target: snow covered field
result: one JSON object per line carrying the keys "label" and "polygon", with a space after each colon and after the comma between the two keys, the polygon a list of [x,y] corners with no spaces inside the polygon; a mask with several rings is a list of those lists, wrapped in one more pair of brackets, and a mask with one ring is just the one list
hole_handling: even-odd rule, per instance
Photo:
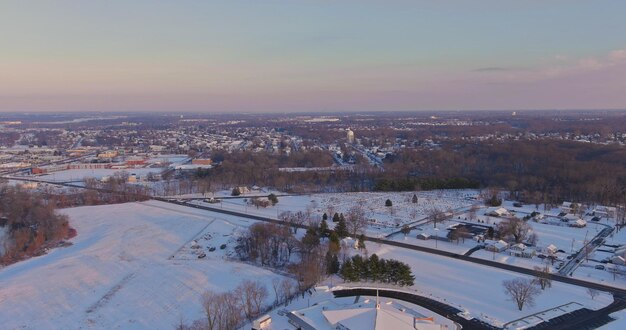
{"label": "snow covered field", "polygon": [[31,259],[0,269],[0,318],[3,329],[171,329],[182,318],[187,322],[202,318],[203,312],[199,300],[200,294],[206,289],[221,291],[231,290],[245,279],[259,280],[266,284],[270,293],[269,302],[274,300],[271,288],[272,279],[280,276],[268,270],[224,259],[221,254],[207,254],[206,258],[169,258],[205,230],[221,235],[231,235],[237,227],[251,225],[250,221],[154,201],[148,202],[74,208],[62,210],[70,219],[71,225],[77,229],[79,235],[72,240],[72,246],[52,250],[49,254]]}
{"label": "snow covered field", "polygon": [[370,255],[374,253],[383,258],[391,258],[400,260],[410,265],[416,278],[414,288],[423,295],[432,295],[436,299],[465,310],[472,316],[499,325],[554,307],[572,302],[577,302],[591,309],[597,309],[609,304],[612,300],[611,295],[604,293],[592,301],[584,288],[556,282],[539,296],[535,307],[526,307],[520,313],[514,302],[510,301],[503,291],[502,281],[524,276],[519,274],[462,261],[405,249],[372,243],[367,243],[367,250]]}

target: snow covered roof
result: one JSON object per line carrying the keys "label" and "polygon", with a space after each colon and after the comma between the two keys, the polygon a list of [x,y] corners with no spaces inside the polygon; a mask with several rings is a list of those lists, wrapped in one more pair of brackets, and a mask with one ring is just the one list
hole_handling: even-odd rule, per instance
{"label": "snow covered roof", "polygon": [[552,252],[550,253],[554,253],[559,250],[558,249],[555,245],[551,244],[549,245],[544,249],[547,251]]}
{"label": "snow covered roof", "polygon": [[[383,304],[378,307],[372,306],[357,308],[337,310],[326,310],[321,312],[327,320],[334,328],[340,323],[344,328],[358,330],[366,330],[370,329],[375,330],[391,329],[398,330],[415,330],[415,317],[410,314],[402,312],[393,307]],[[440,326],[426,320],[420,320],[418,329],[440,329]]]}
{"label": "snow covered roof", "polygon": [[526,245],[525,245],[522,243],[518,243],[513,245],[512,244],[511,249],[522,250],[526,249]]}

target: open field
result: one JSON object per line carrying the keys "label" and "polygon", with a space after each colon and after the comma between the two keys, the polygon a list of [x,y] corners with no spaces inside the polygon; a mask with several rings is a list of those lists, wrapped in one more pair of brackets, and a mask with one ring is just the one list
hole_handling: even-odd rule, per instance
{"label": "open field", "polygon": [[[206,258],[169,258],[206,228],[220,235],[229,235],[240,226],[248,226],[251,222],[192,209],[151,201],[151,202],[76,208],[63,210],[79,233],[72,241],[72,246],[52,250],[49,254],[12,265],[0,270],[0,317],[3,329],[48,329],[52,328],[75,329],[171,329],[182,318],[188,322],[202,317],[202,309],[198,299],[205,288],[220,291],[232,290],[244,279],[261,280],[271,293],[271,280],[280,276],[265,269],[227,260],[218,254],[208,254]],[[270,293],[269,301],[274,300]]]}

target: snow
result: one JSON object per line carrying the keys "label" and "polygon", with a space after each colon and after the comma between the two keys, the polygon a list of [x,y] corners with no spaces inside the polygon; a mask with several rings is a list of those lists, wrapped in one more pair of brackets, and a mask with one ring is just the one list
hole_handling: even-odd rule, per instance
{"label": "snow", "polygon": [[69,216],[71,225],[77,229],[78,235],[72,241],[72,246],[52,250],[49,254],[24,261],[0,270],[0,317],[4,328],[36,329],[45,328],[77,329],[82,328],[107,329],[171,329],[182,318],[188,322],[202,318],[202,309],[199,301],[200,295],[206,289],[221,291],[231,290],[245,279],[259,280],[267,286],[270,293],[268,302],[272,301],[271,279],[281,276],[265,269],[225,259],[225,251],[202,259],[192,258],[169,258],[205,230],[230,236],[237,227],[250,225],[250,221],[154,201],[149,202],[73,208],[61,211]]}
{"label": "snow", "polygon": [[374,253],[383,258],[390,258],[400,260],[410,265],[415,276],[415,286],[411,288],[421,294],[457,307],[462,310],[468,311],[471,316],[499,325],[545,310],[572,302],[577,302],[591,309],[597,309],[607,305],[612,301],[612,297],[605,292],[594,300],[590,299],[585,288],[557,282],[553,282],[551,287],[540,295],[535,306],[526,306],[522,312],[518,311],[515,303],[509,300],[502,287],[502,281],[525,276],[520,274],[449,258],[391,246],[369,243],[367,249],[370,255]]}
{"label": "snow", "polygon": [[[225,199],[219,204],[213,204],[213,206],[225,209],[269,217],[276,218],[283,212],[310,211],[313,219],[320,221],[324,212],[331,218],[334,213],[347,213],[350,208],[356,205],[363,206],[366,217],[372,221],[366,231],[366,235],[379,236],[398,231],[403,224],[413,223],[426,217],[428,212],[435,206],[443,211],[465,209],[473,203],[467,199],[478,192],[471,190],[440,190],[438,191],[403,192],[333,193],[290,196],[278,196],[279,201],[277,205],[264,208],[256,208],[247,204],[243,198]],[[271,192],[251,192],[250,195],[265,196]],[[217,196],[230,196],[230,191],[226,191],[215,194]],[[393,207],[386,207],[384,202],[388,199],[392,200]],[[418,204],[412,203],[413,194],[418,195]],[[193,202],[203,204],[202,200]]]}
{"label": "snow", "polygon": [[[416,236],[420,231],[413,230],[410,234],[405,237],[402,233],[396,234],[389,238],[391,240],[413,245],[438,249],[459,254],[463,254],[477,245],[477,242],[470,238],[466,238],[465,240],[460,239],[458,243],[440,240],[436,240],[434,233],[430,233],[431,238],[427,240],[418,239]],[[438,237],[442,237],[447,234],[447,230],[439,230]]]}

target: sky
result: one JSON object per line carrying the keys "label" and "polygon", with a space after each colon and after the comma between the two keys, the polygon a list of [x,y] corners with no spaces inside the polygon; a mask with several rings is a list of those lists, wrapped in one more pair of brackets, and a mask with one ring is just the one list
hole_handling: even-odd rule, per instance
{"label": "sky", "polygon": [[259,0],[187,1],[133,0],[45,1],[1,0],[0,5],[0,112],[120,111],[293,112],[457,110],[586,109],[626,109],[626,1],[620,0],[406,0],[371,1],[367,0]]}

